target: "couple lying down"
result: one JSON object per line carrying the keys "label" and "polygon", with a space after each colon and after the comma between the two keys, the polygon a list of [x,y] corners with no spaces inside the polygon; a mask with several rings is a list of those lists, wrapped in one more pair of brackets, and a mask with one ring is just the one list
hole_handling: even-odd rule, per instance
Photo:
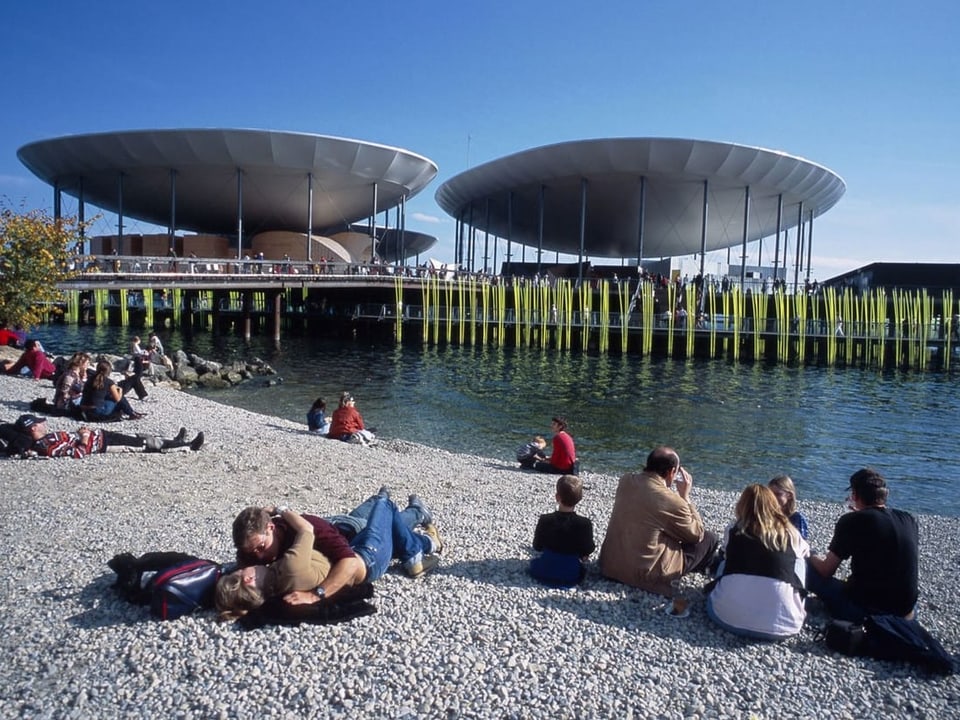
{"label": "couple lying down", "polygon": [[363,587],[385,575],[393,558],[399,559],[409,577],[419,577],[438,566],[442,544],[429,510],[416,495],[411,495],[408,507],[401,512],[392,501],[386,487],[348,514],[324,518],[300,514],[284,507],[247,507],[233,522],[233,537],[241,567],[218,580],[214,601],[222,619],[234,620],[280,599],[289,606],[337,603],[369,598],[373,591]]}

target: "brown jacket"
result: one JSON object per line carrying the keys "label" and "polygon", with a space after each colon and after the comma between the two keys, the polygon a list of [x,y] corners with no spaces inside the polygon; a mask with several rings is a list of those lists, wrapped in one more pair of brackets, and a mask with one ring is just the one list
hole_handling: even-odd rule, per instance
{"label": "brown jacket", "polygon": [[683,571],[683,559],[681,543],[698,543],[704,536],[704,524],[696,508],[668,487],[664,479],[657,474],[645,471],[640,473],[628,473],[619,480],[613,509],[599,559],[601,572],[606,577],[646,590],[666,595],[671,595],[670,581],[680,577]]}

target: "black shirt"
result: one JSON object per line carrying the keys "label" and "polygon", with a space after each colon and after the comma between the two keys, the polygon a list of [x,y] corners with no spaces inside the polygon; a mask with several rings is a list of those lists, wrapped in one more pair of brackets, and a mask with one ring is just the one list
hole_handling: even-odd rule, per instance
{"label": "black shirt", "polygon": [[916,518],[903,511],[877,507],[869,507],[844,515],[838,520],[829,549],[842,560],[851,558],[851,571],[848,581],[848,589],[851,599],[872,614],[883,613],[906,615],[914,608],[918,597],[918,575],[919,529]]}
{"label": "black shirt", "polygon": [[590,555],[595,549],[592,522],[589,518],[578,515],[574,512],[557,512],[541,515],[538,521],[533,542],[534,549],[538,551],[549,550],[554,552],[584,557]]}

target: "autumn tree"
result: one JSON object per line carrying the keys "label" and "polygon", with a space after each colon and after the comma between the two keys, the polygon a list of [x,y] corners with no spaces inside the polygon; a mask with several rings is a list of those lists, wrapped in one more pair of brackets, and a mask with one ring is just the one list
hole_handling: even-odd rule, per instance
{"label": "autumn tree", "polygon": [[10,326],[34,327],[42,321],[51,304],[62,300],[62,294],[57,287],[58,283],[70,276],[73,251],[80,239],[80,224],[75,217],[56,220],[37,210],[19,213],[5,207],[0,212],[0,321]]}

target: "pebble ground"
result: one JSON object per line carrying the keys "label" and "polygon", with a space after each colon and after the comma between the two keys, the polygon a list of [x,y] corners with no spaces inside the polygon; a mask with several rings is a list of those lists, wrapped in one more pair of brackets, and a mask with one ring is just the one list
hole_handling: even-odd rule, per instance
{"label": "pebble ground", "polygon": [[[817,639],[815,619],[799,636],[778,644],[745,641],[716,628],[705,615],[700,576],[686,583],[694,604],[688,619],[667,617],[663,598],[603,580],[593,566],[582,588],[559,591],[538,586],[525,574],[536,517],[553,509],[553,477],[516,470],[510,448],[477,447],[474,457],[388,439],[370,448],[321,439],[292,422],[232,408],[165,387],[149,388],[152,399],[134,406],[150,414],[140,421],[115,424],[110,429],[173,435],[181,425],[206,432],[207,444],[199,453],[112,454],[84,459],[0,460],[0,659],[0,717],[57,718],[787,718],[960,717],[960,679],[932,677],[908,666],[834,655]],[[348,510],[385,483],[399,501],[415,491],[431,505],[447,545],[438,571],[414,581],[394,570],[376,584],[378,613],[344,625],[244,630],[204,613],[164,623],[112,596],[107,560],[118,551],[180,550],[219,560],[231,560],[230,521],[246,504],[282,504],[323,515]],[[960,644],[956,604],[960,582],[960,520],[923,515],[920,618],[952,653]],[[0,420],[13,421],[35,396],[53,396],[51,383],[0,377]],[[588,472],[581,512],[592,517],[600,545],[618,478]],[[719,531],[728,523],[736,496],[694,486],[694,497],[708,525]],[[833,504],[801,503],[810,521],[813,547],[823,551],[841,507]],[[75,428],[72,420],[51,418],[52,428]],[[838,470],[838,490],[857,464]],[[637,448],[637,465],[650,448]],[[696,458],[684,460],[696,476]]]}

